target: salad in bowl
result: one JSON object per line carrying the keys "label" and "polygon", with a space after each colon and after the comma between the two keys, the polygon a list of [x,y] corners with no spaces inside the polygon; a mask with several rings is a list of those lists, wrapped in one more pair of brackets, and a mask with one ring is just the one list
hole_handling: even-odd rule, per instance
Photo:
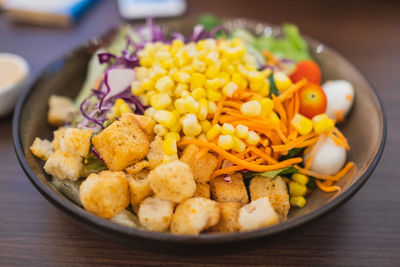
{"label": "salad in bowl", "polygon": [[356,165],[346,159],[349,143],[337,126],[346,119],[355,98],[353,85],[345,80],[323,81],[319,64],[309,54],[307,45],[295,25],[288,24],[282,25],[283,33],[279,38],[269,34],[257,36],[242,28],[225,29],[216,19],[205,18],[195,26],[191,35],[187,37],[178,32],[167,35],[150,17],[145,26],[122,26],[108,45],[99,48],[89,62],[86,80],[76,100],[53,94],[49,99],[48,122],[57,128],[52,141],[36,137],[30,149],[33,154],[44,161],[44,169],[56,187],[85,210],[98,216],[127,226],[155,232],[168,232],[179,235],[195,235],[211,233],[245,232],[286,222],[290,210],[301,209],[307,205],[307,197],[315,190],[337,194],[342,189],[336,183]]}

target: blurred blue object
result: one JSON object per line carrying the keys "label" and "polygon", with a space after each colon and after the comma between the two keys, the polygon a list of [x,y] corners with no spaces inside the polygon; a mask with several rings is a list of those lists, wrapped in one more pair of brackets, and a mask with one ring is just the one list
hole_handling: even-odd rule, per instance
{"label": "blurred blue object", "polygon": [[186,0],[118,0],[119,12],[122,17],[126,19],[137,19],[144,18],[148,16],[159,17],[171,17],[183,15],[187,8]]}

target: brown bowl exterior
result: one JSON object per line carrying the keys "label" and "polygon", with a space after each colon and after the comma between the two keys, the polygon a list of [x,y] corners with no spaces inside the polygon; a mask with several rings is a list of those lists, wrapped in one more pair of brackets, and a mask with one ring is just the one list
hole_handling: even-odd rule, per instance
{"label": "brown bowl exterior", "polygon": [[[355,104],[346,122],[339,126],[349,141],[351,149],[348,153],[348,160],[356,163],[356,167],[338,183],[344,190],[339,194],[328,194],[317,191],[313,192],[309,198],[306,206],[302,209],[295,209],[290,212],[288,221],[278,225],[249,232],[226,234],[204,234],[197,236],[181,236],[164,233],[149,232],[126,227],[98,217],[87,212],[82,208],[75,204],[53,187],[51,179],[43,170],[43,162],[34,156],[29,149],[35,137],[51,139],[54,129],[47,124],[47,100],[51,94],[65,95],[72,98],[77,95],[85,78],[87,65],[94,47],[99,42],[91,42],[76,49],[49,65],[21,97],[18,102],[13,121],[13,135],[16,154],[22,167],[33,184],[50,202],[76,219],[84,225],[97,232],[115,239],[142,247],[155,248],[165,248],[173,246],[184,246],[188,248],[204,245],[217,245],[249,240],[270,236],[296,227],[329,212],[343,203],[356,193],[366,181],[376,166],[383,151],[386,138],[386,120],[382,105],[376,92],[364,76],[348,61],[332,49],[310,38],[306,38],[313,56],[322,68],[323,80],[338,79],[345,79],[352,83],[356,91]],[[280,28],[272,25],[243,19],[225,20],[225,25],[228,29],[234,27],[244,27],[258,34],[280,34]],[[171,31],[178,30],[188,34],[194,24],[194,20],[179,20],[163,24]]]}

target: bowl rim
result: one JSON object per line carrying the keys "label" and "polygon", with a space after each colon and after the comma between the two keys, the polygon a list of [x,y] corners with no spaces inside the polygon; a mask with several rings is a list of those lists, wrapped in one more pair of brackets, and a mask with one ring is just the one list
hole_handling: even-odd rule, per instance
{"label": "bowl rim", "polygon": [[[328,213],[348,201],[361,187],[368,179],[376,167],[383,153],[387,137],[387,120],[382,101],[376,89],[365,75],[352,63],[334,49],[304,34],[302,35],[309,41],[321,44],[360,73],[362,77],[370,87],[377,101],[382,118],[382,133],[380,143],[376,152],[370,164],[360,178],[348,188],[333,199],[321,207],[313,211],[298,218],[287,221],[273,226],[246,232],[241,232],[218,234],[207,234],[195,236],[187,235],[176,235],[168,233],[153,232],[125,226],[113,222],[99,217],[86,211],[76,204],[66,198],[61,197],[40,181],[31,168],[25,158],[19,132],[20,132],[21,116],[25,102],[27,101],[35,86],[48,71],[61,60],[65,59],[71,52],[77,51],[83,48],[87,42],[79,46],[48,64],[38,73],[29,86],[25,88],[18,100],[15,110],[12,123],[13,139],[14,148],[17,158],[25,173],[31,182],[42,195],[54,205],[78,221],[88,226],[93,230],[100,229],[103,234],[121,239],[132,238],[139,238],[152,241],[161,241],[184,245],[204,245],[219,244],[233,242],[238,242],[275,235],[300,226],[308,222],[316,219]],[[260,23],[277,27],[274,24],[245,18],[235,18],[234,20],[245,20],[252,22]]]}

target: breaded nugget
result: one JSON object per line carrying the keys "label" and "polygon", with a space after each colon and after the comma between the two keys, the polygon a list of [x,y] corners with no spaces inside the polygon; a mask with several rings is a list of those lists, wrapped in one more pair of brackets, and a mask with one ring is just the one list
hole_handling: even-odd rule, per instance
{"label": "breaded nugget", "polygon": [[248,231],[258,229],[264,227],[273,225],[279,223],[279,217],[273,208],[270,202],[268,197],[262,197],[242,207],[239,212],[238,222],[240,231]]}
{"label": "breaded nugget", "polygon": [[41,159],[46,161],[51,156],[53,152],[52,143],[48,140],[45,139],[43,140],[37,137],[36,137],[33,143],[30,148],[31,152],[37,157]]}
{"label": "breaded nugget", "polygon": [[242,175],[240,173],[236,173],[229,175],[231,182],[224,181],[222,177],[216,177],[210,181],[210,185],[212,198],[218,202],[238,202],[243,206],[249,202],[247,191],[243,181]]}
{"label": "breaded nugget", "polygon": [[158,198],[148,198],[141,202],[138,212],[138,217],[141,224],[147,229],[151,231],[156,231],[161,232],[166,231],[169,229],[172,219],[173,215],[174,207],[173,203],[167,200],[163,200]]}
{"label": "breaded nugget", "polygon": [[127,167],[139,161],[145,157],[149,149],[149,143],[148,138],[137,122],[136,119],[128,114],[123,114],[119,121],[115,121],[98,135],[93,137],[92,142],[94,146],[99,153],[109,169],[115,171],[123,170]]}
{"label": "breaded nugget", "polygon": [[239,211],[241,207],[239,203],[235,202],[228,202],[224,203],[218,203],[218,206],[220,210],[220,218],[218,223],[209,230],[212,232],[235,232],[239,230],[239,225],[238,221]]}
{"label": "breaded nugget", "polygon": [[83,168],[83,160],[81,156],[76,153],[59,150],[57,150],[49,157],[44,166],[44,170],[49,174],[59,179],[69,179],[75,181],[80,177],[81,172]]}
{"label": "breaded nugget", "polygon": [[166,155],[163,150],[163,141],[161,137],[157,135],[154,140],[150,143],[150,148],[147,155],[147,158],[149,162],[149,165],[150,169],[153,169],[162,163],[163,161],[164,156]]}
{"label": "breaded nugget", "polygon": [[280,176],[273,179],[268,178],[259,176],[256,176],[251,180],[249,188],[251,199],[255,200],[262,197],[268,197],[274,209],[278,213],[281,222],[286,220],[290,208],[289,197],[286,184]]}
{"label": "breaded nugget", "polygon": [[98,174],[90,174],[81,184],[79,193],[82,204],[86,210],[99,216],[105,218],[109,218],[113,217],[124,210],[129,204],[129,192],[128,183],[124,172],[103,171]]}
{"label": "breaded nugget", "polygon": [[211,175],[215,169],[217,165],[218,161],[216,157],[211,153],[207,153],[198,158],[195,157],[201,149],[193,144],[189,144],[184,150],[180,159],[182,161],[186,163],[191,167],[195,180],[200,183],[205,183],[209,181]]}
{"label": "breaded nugget", "polygon": [[151,187],[154,192],[156,197],[178,203],[188,198],[192,197],[196,189],[196,184],[189,166],[186,164],[178,160],[176,160],[169,163],[160,165],[151,171],[148,177]]}
{"label": "breaded nugget", "polygon": [[153,129],[156,124],[156,122],[151,118],[147,116],[134,114],[129,114],[131,115],[135,118],[139,125],[146,134],[150,137],[154,135],[154,133]]}
{"label": "breaded nugget", "polygon": [[171,233],[177,234],[196,235],[205,230],[217,224],[219,220],[219,209],[216,202],[212,200],[203,198],[191,198],[186,200],[178,205],[175,211],[171,225]]}
{"label": "breaded nugget", "polygon": [[144,169],[149,167],[149,162],[147,160],[143,160],[139,162],[126,168],[125,171],[130,174],[135,174],[140,172]]}
{"label": "breaded nugget", "polygon": [[209,184],[205,183],[197,183],[196,187],[196,191],[194,193],[193,197],[201,197],[205,198],[210,199],[210,188]]}
{"label": "breaded nugget", "polygon": [[52,143],[54,151],[61,150],[78,154],[82,157],[86,157],[89,151],[92,132],[90,129],[83,130],[76,128],[66,128],[62,127],[55,131],[54,132],[54,138]]}
{"label": "breaded nugget", "polygon": [[133,207],[138,206],[140,203],[142,201],[153,194],[153,192],[151,188],[149,183],[149,179],[147,177],[143,179],[139,179],[139,177],[135,177],[134,175],[127,175],[128,185],[129,183],[130,195],[130,202]]}
{"label": "breaded nugget", "polygon": [[48,102],[49,106],[48,117],[48,121],[51,125],[58,126],[59,126],[66,123],[71,121],[73,115],[76,111],[76,109],[74,105],[72,100],[67,97],[64,97],[55,95],[51,95]]}

